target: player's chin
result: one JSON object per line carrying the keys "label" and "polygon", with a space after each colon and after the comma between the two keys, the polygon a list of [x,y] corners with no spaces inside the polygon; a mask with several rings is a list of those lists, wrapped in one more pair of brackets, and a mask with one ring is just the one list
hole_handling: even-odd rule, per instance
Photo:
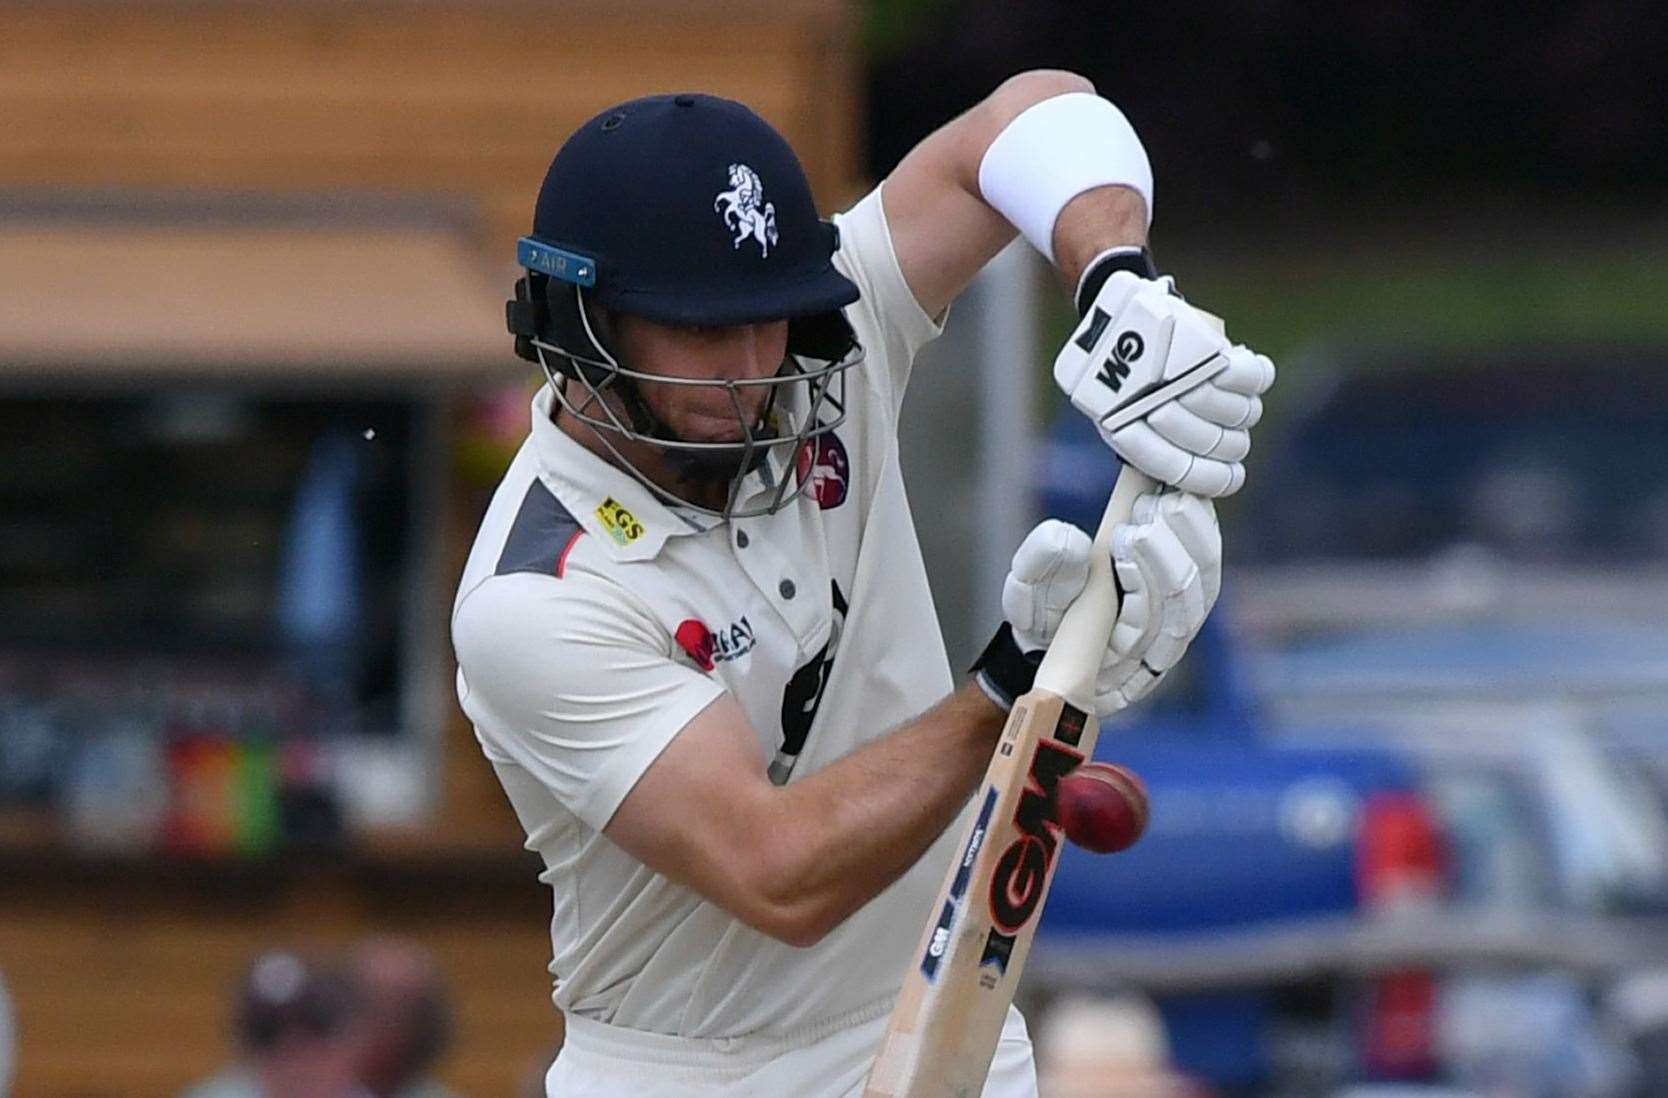
{"label": "player's chin", "polygon": [[[748,436],[734,410],[730,409],[722,413],[697,413],[688,417],[678,431],[679,437],[685,441],[695,443],[741,446],[748,440]],[[751,433],[754,440],[759,439],[762,427],[755,415]]]}
{"label": "player's chin", "polygon": [[746,461],[746,447],[739,445],[720,448],[693,450],[688,449],[673,451],[669,456],[669,462],[680,478],[686,481],[699,484],[722,484],[733,480],[742,470]]}

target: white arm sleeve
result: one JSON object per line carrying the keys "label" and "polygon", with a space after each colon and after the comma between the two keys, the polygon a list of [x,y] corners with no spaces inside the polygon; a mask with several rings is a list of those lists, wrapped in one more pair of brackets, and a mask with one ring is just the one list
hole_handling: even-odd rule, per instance
{"label": "white arm sleeve", "polygon": [[1060,212],[1077,195],[1104,185],[1126,185],[1143,195],[1148,226],[1152,222],[1154,178],[1146,151],[1125,115],[1108,100],[1087,92],[1073,92],[1045,99],[1022,112],[991,142],[980,163],[978,178],[981,195],[1053,263],[1053,229]]}
{"label": "white arm sleeve", "polygon": [[462,601],[453,625],[460,701],[490,758],[515,762],[539,780],[556,799],[587,824],[600,832],[641,776],[683,727],[724,691],[721,685],[673,656],[672,639],[628,594],[599,577],[572,570],[562,579],[526,573],[501,575],[484,582]]}

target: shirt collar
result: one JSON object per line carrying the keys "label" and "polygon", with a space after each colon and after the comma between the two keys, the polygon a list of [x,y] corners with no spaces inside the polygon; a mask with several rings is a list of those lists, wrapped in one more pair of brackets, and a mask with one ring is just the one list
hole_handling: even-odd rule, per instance
{"label": "shirt collar", "polygon": [[641,484],[632,474],[612,464],[561,430],[551,418],[556,396],[548,383],[539,389],[531,403],[531,441],[538,460],[540,478],[582,527],[618,561],[648,560],[656,556],[669,536],[699,532],[718,522],[710,516],[698,516],[706,521],[695,527]]}
{"label": "shirt collar", "polygon": [[[558,428],[550,415],[557,399],[548,382],[537,391],[531,404],[531,438],[539,462],[541,478],[577,521],[611,551],[617,561],[653,559],[669,537],[707,532],[727,521],[697,509],[671,506],[643,485],[633,474],[612,464]],[[754,505],[774,490],[761,470],[745,478],[738,496],[738,505]],[[787,457],[775,446],[766,457],[772,477],[781,476]]]}

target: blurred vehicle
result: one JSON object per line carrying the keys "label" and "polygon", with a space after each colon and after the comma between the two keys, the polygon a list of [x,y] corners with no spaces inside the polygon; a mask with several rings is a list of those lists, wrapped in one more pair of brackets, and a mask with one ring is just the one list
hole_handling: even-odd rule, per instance
{"label": "blurred vehicle", "polygon": [[[1668,937],[1654,916],[1668,909],[1668,822],[1637,776],[1618,766],[1567,708],[1528,703],[1391,700],[1378,707],[1354,695],[1335,706],[1314,696],[1269,693],[1268,660],[1257,662],[1261,703],[1247,719],[1188,707],[1187,697],[1232,697],[1201,682],[1233,662],[1219,623],[1190,660],[1185,689],[1166,692],[1123,738],[1110,730],[1097,754],[1133,767],[1148,782],[1153,823],[1140,844],[1113,859],[1067,847],[1044,920],[1033,972],[1060,987],[1137,985],[1155,996],[1179,1067],[1233,1093],[1310,1093],[1358,1078],[1440,1081],[1521,1095],[1663,1094],[1665,1079],[1639,1078],[1633,1058],[1607,1031],[1595,1006],[1617,978],[1642,963],[1668,961]],[[1314,671],[1297,678],[1315,687],[1324,680]]]}
{"label": "blurred vehicle", "polygon": [[[1509,1095],[1668,1093],[1668,1080],[1646,1077],[1604,1029],[1593,1005],[1616,973],[1661,956],[1668,938],[1651,919],[1668,899],[1668,824],[1637,773],[1618,765],[1623,749],[1668,774],[1668,379],[1649,350],[1596,357],[1613,369],[1577,373],[1593,349],[1530,348],[1474,353],[1392,350],[1351,354],[1258,463],[1244,497],[1227,502],[1229,565],[1223,608],[1132,737],[1103,736],[1101,754],[1137,768],[1151,789],[1153,827],[1140,845],[1112,860],[1067,850],[1045,919],[1041,971],[1066,986],[1133,984],[1156,996],[1180,1066],[1242,1093],[1319,1093],[1352,1081],[1438,1082]],[[1042,479],[1050,512],[1089,525],[1112,478],[1081,475],[1106,461],[1068,416],[1043,452]],[[1333,836],[1298,857],[1291,836]]]}
{"label": "blurred vehicle", "polygon": [[1176,1067],[1228,1093],[1314,1093],[1357,1078],[1425,1080],[1442,1077],[1436,980],[1413,965],[1419,945],[1391,935],[1359,948],[1386,914],[1442,900],[1453,886],[1443,821],[1416,759],[1397,745],[1315,729],[1305,734],[1277,727],[1237,685],[1236,658],[1219,619],[1210,624],[1186,664],[1142,713],[1108,728],[1095,754],[1131,767],[1144,778],[1151,800],[1150,829],[1135,847],[1109,859],[1066,846],[1028,971],[1041,985],[1062,988],[1137,986],[1152,997],[1164,1020]]}
{"label": "blurred vehicle", "polygon": [[[1360,1062],[1397,1062],[1401,1074],[1429,1071],[1429,997],[1394,973],[1351,1002],[1308,961],[1292,966],[1289,948],[1320,925],[1338,933],[1386,896],[1435,887],[1433,825],[1418,792],[1416,770],[1386,749],[1312,750],[1282,744],[1266,734],[1219,611],[1148,705],[1107,725],[1096,756],[1132,766],[1149,787],[1152,821],[1140,844],[1109,860],[1066,846],[1027,973],[1035,986],[1101,988],[1136,985],[1151,996],[1163,1019],[1176,1068],[1225,1093],[1260,1093],[1273,1079],[1299,1076],[1325,1086],[1353,1076]],[[1074,413],[1062,421],[1045,458],[1046,510],[1092,528],[1115,473],[1093,428]]]}
{"label": "blurred vehicle", "polygon": [[1668,1081],[1635,1056],[1602,1008],[1636,968],[1668,960],[1668,935],[1661,917],[1668,909],[1668,821],[1648,790],[1604,751],[1570,708],[1539,703],[1399,702],[1377,711],[1356,699],[1354,723],[1273,722],[1291,741],[1312,750],[1331,745],[1353,753],[1365,743],[1395,749],[1418,762],[1424,793],[1441,824],[1447,887],[1439,935],[1426,946],[1442,973],[1434,997],[1438,1051],[1445,1078],[1485,1092],[1531,1096],[1660,1094]]}
{"label": "blurred vehicle", "polygon": [[[1478,349],[1364,348],[1332,357],[1333,377],[1315,390],[1246,493],[1242,613],[1258,696],[1276,730],[1331,729],[1351,751],[1368,742],[1404,752],[1420,764],[1423,785],[1445,827],[1455,908],[1488,913],[1471,950],[1519,966],[1538,955],[1566,975],[1450,974],[1441,1008],[1450,1069],[1474,1085],[1517,1093],[1614,1093],[1627,1075],[1590,1002],[1641,963],[1660,962],[1668,879],[1668,640],[1668,383],[1660,368],[1665,349],[1537,346]],[[1631,1085],[1641,1094],[1668,1093],[1668,1078],[1641,1056]],[[1557,1017],[1563,1031],[1538,1031],[1532,1020]],[[1299,734],[1288,741],[1315,749],[1317,738]]]}
{"label": "blurred vehicle", "polygon": [[1363,348],[1327,356],[1332,369],[1298,409],[1247,487],[1231,539],[1239,624],[1254,649],[1271,654],[1262,686],[1274,694],[1366,701],[1376,698],[1550,700],[1576,707],[1585,728],[1632,763],[1668,799],[1668,548],[1668,347],[1543,346],[1472,348]]}
{"label": "blurred vehicle", "polygon": [[[1668,914],[1668,820],[1648,783],[1594,731],[1592,703],[1570,689],[1589,667],[1594,677],[1612,676],[1617,668],[1604,644],[1580,644],[1567,652],[1524,624],[1505,623],[1492,629],[1438,626],[1309,641],[1254,659],[1260,697],[1282,742],[1305,748],[1383,746],[1418,761],[1424,786],[1450,828],[1454,853],[1462,860],[1461,899],[1601,914]],[[1668,636],[1615,638],[1641,661],[1653,655],[1668,669]],[[1475,688],[1460,688],[1466,649],[1479,653]],[[1497,665],[1522,678],[1513,685],[1491,669]],[[1668,710],[1663,710],[1658,728],[1668,737]],[[1433,665],[1448,682],[1433,683]]]}
{"label": "blurred vehicle", "polygon": [[[1521,618],[1322,631],[1311,624],[1301,637],[1263,650],[1253,662],[1257,691],[1283,741],[1309,749],[1384,746],[1417,761],[1426,794],[1443,823],[1453,886],[1451,902],[1475,928],[1464,936],[1474,964],[1450,965],[1438,1006],[1448,1071],[1472,1085],[1520,1095],[1668,1093],[1664,1063],[1648,1053],[1662,1022],[1643,1023],[1632,1011],[1621,1027],[1600,1005],[1618,1000],[1639,968],[1668,961],[1668,814],[1642,769],[1603,732],[1619,710],[1637,717],[1668,675],[1668,636],[1619,620],[1557,625]],[[1658,752],[1668,737],[1668,707],[1653,708]],[[1556,971],[1523,971],[1536,963]]]}
{"label": "blurred vehicle", "polygon": [[1591,574],[1644,564],[1659,570],[1668,560],[1668,351],[1661,347],[1540,346],[1434,347],[1382,346],[1326,351],[1323,363],[1297,361],[1290,372],[1300,379],[1316,378],[1270,449],[1259,454],[1244,495],[1238,552],[1268,562],[1425,561],[1460,546],[1479,547],[1495,557],[1524,564],[1552,562]]}

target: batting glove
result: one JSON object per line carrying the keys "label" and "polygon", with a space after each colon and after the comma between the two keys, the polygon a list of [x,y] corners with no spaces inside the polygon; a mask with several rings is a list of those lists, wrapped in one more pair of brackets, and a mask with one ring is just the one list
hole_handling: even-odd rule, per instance
{"label": "batting glove", "polygon": [[[1104,717],[1144,697],[1183,655],[1219,596],[1221,579],[1221,537],[1211,501],[1184,492],[1140,495],[1133,508],[1130,522],[1115,526],[1112,537],[1113,566],[1123,598],[1096,681],[1096,709]],[[1092,542],[1087,533],[1069,524],[1052,519],[1037,526],[1018,548],[1004,585],[1002,603],[1014,642],[1022,652],[1035,653],[1048,648],[1067,608],[1082,592],[1089,577]]]}
{"label": "batting glove", "polygon": [[[1250,430],[1262,417],[1261,395],[1272,385],[1276,371],[1268,358],[1227,340],[1210,321],[1175,294],[1172,279],[1145,279],[1125,269],[1109,275],[1093,298],[1083,302],[1084,317],[1055,360],[1053,377],[1075,406],[1099,425],[1103,438],[1122,459],[1161,482],[1201,496],[1222,497],[1237,491],[1244,482],[1243,460],[1250,450]],[[1225,357],[1227,366],[1207,382],[1129,422],[1130,406],[1156,389],[1217,356]]]}

